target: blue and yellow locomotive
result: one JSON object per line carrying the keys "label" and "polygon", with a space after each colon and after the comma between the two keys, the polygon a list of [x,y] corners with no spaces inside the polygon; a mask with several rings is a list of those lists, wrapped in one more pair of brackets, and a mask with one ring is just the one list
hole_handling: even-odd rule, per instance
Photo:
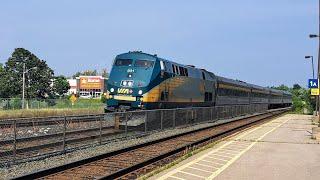
{"label": "blue and yellow locomotive", "polygon": [[140,51],[135,51],[118,55],[115,59],[110,75],[107,86],[107,102],[106,111],[112,111],[126,109],[153,109],[193,107],[224,106],[222,105],[253,105],[257,104],[264,105],[266,109],[291,106],[291,94],[287,92],[262,87],[236,80],[228,79],[223,77],[217,76],[213,73],[190,65],[183,65],[160,58],[156,55],[147,54]]}

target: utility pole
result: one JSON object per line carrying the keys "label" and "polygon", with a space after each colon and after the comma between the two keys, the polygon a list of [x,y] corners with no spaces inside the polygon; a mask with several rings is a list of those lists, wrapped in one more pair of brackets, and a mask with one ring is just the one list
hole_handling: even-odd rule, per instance
{"label": "utility pole", "polygon": [[25,63],[23,63],[23,75],[22,79],[23,83],[22,92],[22,109],[26,108],[25,107]]}
{"label": "utility pole", "polygon": [[[317,72],[318,76],[317,75],[318,80],[319,80],[320,76],[320,71],[319,73],[320,67],[320,37],[319,39],[320,33],[320,0],[319,0],[318,5],[318,14],[319,18],[318,25],[319,25],[318,32],[318,74]],[[319,107],[318,111],[320,112],[320,104],[319,102],[320,98],[320,94],[318,97],[318,109]],[[318,117],[319,119],[319,128],[320,126],[320,113]],[[319,85],[319,83],[318,81],[318,85]]]}
{"label": "utility pole", "polygon": [[312,67],[313,79],[315,78],[314,75],[314,65],[313,56],[311,56],[312,62]]}
{"label": "utility pole", "polygon": [[[319,81],[320,76],[320,0],[318,2],[318,34],[310,34],[309,37],[312,38],[318,38],[318,67],[317,78],[318,80]],[[318,103],[318,108],[316,110],[316,114],[317,116],[319,111],[320,112],[320,93],[317,97],[316,95],[316,99]],[[320,114],[319,115],[319,122],[320,122]],[[320,123],[319,123],[319,127],[320,127]],[[319,82],[318,83],[319,86],[319,83]],[[317,87],[320,88],[318,87],[320,86]]]}

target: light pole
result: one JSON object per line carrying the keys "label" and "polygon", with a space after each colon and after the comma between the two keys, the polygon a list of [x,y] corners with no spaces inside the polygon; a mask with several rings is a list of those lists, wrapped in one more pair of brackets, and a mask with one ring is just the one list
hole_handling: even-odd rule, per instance
{"label": "light pole", "polygon": [[[314,74],[314,67],[313,56],[305,56],[305,59],[310,59],[311,57],[312,65],[312,69],[313,79],[315,79]],[[316,117],[318,113],[317,114],[318,106],[318,99],[316,96],[315,100],[316,98],[316,109],[315,107]]]}
{"label": "light pole", "polygon": [[[309,37],[312,38],[318,38],[318,63],[317,78],[319,81],[320,77],[320,72],[319,74],[320,66],[320,40],[319,35],[314,34],[310,34]],[[318,115],[318,110],[320,113],[320,104],[317,108],[316,106],[316,115]],[[316,105],[319,104],[319,101],[320,97],[318,95],[316,98]],[[319,32],[320,30],[320,16],[319,17]],[[320,1],[319,3],[319,12],[320,10]],[[320,121],[320,114],[319,116],[319,123]],[[318,85],[319,87],[319,83],[318,81]],[[320,11],[319,14],[320,15]],[[319,33],[320,35],[320,32]]]}
{"label": "light pole", "polygon": [[313,56],[305,56],[305,59],[307,59],[311,58],[312,63],[312,67],[313,79],[315,78],[314,75],[314,67]]}
{"label": "light pole", "polygon": [[[320,77],[320,71],[319,73],[320,67],[320,37],[319,39],[320,31],[320,0],[319,0],[318,5],[318,32],[317,36],[316,34],[310,34],[309,37],[312,38],[318,38],[318,66],[317,79],[319,79]],[[319,128],[320,126],[320,114],[319,116]],[[320,104],[318,108],[319,112],[320,110]],[[320,96],[318,96],[318,102],[320,97]]]}
{"label": "light pole", "polygon": [[35,69],[38,67],[33,67],[26,70],[25,67],[25,63],[23,63],[23,75],[22,82],[23,80],[22,95],[22,109],[26,108],[25,107],[25,74],[29,72],[30,70]]}

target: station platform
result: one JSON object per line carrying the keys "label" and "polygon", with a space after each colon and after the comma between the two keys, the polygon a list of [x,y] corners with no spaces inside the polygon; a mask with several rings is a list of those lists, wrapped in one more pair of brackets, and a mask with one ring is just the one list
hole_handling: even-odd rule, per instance
{"label": "station platform", "polygon": [[250,179],[255,180],[268,180],[272,179],[291,180],[300,180],[304,179],[313,180],[320,180],[320,146],[319,141],[312,139],[312,127],[316,127],[312,123],[313,116],[292,114],[287,114],[259,126],[254,127],[222,141],[213,147],[203,151],[154,176],[149,179],[172,180],[179,180],[183,179],[190,180],[208,179],[227,180],[246,180]]}

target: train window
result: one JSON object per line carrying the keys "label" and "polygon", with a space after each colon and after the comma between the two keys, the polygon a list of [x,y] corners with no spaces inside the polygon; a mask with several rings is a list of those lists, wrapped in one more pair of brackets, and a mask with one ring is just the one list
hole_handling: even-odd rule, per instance
{"label": "train window", "polygon": [[179,67],[180,74],[181,76],[185,76],[184,68],[183,67]]}
{"label": "train window", "polygon": [[161,92],[160,100],[163,101],[168,101],[169,95],[169,93],[164,91]]}
{"label": "train window", "polygon": [[211,92],[205,92],[205,102],[212,101],[212,97],[213,97]]}
{"label": "train window", "polygon": [[161,93],[161,95],[160,100],[163,101],[165,100],[165,94],[163,90]]}
{"label": "train window", "polygon": [[220,89],[218,89],[218,93],[220,96],[224,96],[227,95],[227,89],[218,88]]}
{"label": "train window", "polygon": [[175,75],[176,74],[175,67],[172,63],[172,71]]}
{"label": "train window", "polygon": [[206,80],[205,74],[206,73],[202,72],[202,76],[203,80]]}
{"label": "train window", "polygon": [[175,66],[176,70],[176,74],[180,75],[179,69],[178,66]]}
{"label": "train window", "polygon": [[165,65],[163,61],[160,61],[160,64],[161,70],[165,70]]}
{"label": "train window", "polygon": [[149,67],[153,67],[154,62],[153,61],[145,60],[136,60],[134,65],[136,66],[134,67],[144,67],[148,68]]}
{"label": "train window", "polygon": [[116,59],[115,63],[113,64],[116,66],[131,66],[132,65],[132,61],[134,60],[131,59]]}
{"label": "train window", "polygon": [[188,76],[188,69],[186,68],[184,68],[185,72],[185,76],[189,77]]}

